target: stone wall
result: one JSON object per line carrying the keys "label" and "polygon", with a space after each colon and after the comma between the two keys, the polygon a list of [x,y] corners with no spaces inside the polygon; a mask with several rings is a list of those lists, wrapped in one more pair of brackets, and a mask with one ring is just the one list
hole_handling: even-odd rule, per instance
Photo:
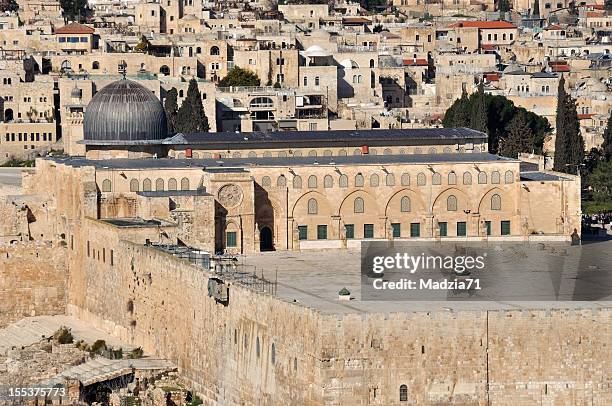
{"label": "stone wall", "polygon": [[0,329],[8,324],[27,316],[62,314],[66,313],[67,272],[65,262],[65,248],[45,243],[31,243],[5,244],[0,246]]}
{"label": "stone wall", "polygon": [[[70,312],[147,350],[175,361],[183,374],[211,405],[261,405],[446,404],[475,405],[498,404],[532,405],[544,399],[552,404],[611,404],[609,368],[612,356],[605,346],[610,342],[611,309],[535,311],[409,312],[382,314],[326,314],[246,289],[230,282],[229,303],[226,307],[207,295],[208,274],[201,269],[154,248],[119,240],[113,248],[116,260],[113,266],[86,261],[74,272],[82,273],[78,283],[72,283]],[[407,385],[408,403],[399,402],[400,385]]]}

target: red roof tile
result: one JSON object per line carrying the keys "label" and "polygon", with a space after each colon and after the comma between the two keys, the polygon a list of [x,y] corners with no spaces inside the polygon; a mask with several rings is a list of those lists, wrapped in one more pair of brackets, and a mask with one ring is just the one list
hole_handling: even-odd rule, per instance
{"label": "red roof tile", "polygon": [[428,62],[427,59],[417,58],[412,58],[410,59],[404,59],[403,61],[403,65],[406,66],[428,66]]}
{"label": "red roof tile", "polygon": [[518,28],[514,24],[504,21],[466,21],[464,22],[459,22],[451,25],[450,27],[455,28],[468,28],[491,29],[501,29]]}
{"label": "red roof tile", "polygon": [[567,65],[552,65],[551,67],[553,72],[570,72],[570,67]]}
{"label": "red roof tile", "polygon": [[593,114],[577,114],[578,119],[582,120],[583,119],[590,119],[595,115]]}
{"label": "red roof tile", "polygon": [[499,81],[500,79],[500,75],[497,73],[486,73],[484,76],[485,79],[489,81]]}
{"label": "red roof tile", "polygon": [[94,29],[88,26],[74,22],[62,27],[55,30],[55,34],[92,34],[96,31]]}

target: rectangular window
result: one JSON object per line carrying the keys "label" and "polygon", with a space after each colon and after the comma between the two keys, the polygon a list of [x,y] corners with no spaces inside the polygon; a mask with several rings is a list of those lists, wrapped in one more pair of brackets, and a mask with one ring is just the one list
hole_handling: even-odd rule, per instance
{"label": "rectangular window", "polygon": [[439,222],[439,232],[441,237],[445,237],[448,235],[447,226],[447,222]]}
{"label": "rectangular window", "polygon": [[111,248],[110,253],[110,265],[113,266],[114,266],[114,252]]}
{"label": "rectangular window", "polygon": [[306,240],[308,239],[307,226],[298,226],[299,240]]}
{"label": "rectangular window", "polygon": [[236,232],[227,232],[226,235],[226,246],[229,247],[236,247],[237,245],[237,237]]}
{"label": "rectangular window", "polygon": [[105,252],[106,254],[105,248],[103,248],[102,253],[102,259],[104,263],[106,258]]}
{"label": "rectangular window", "polygon": [[66,42],[66,38],[64,37],[59,37],[59,41],[60,43],[64,43]]}
{"label": "rectangular window", "polygon": [[466,236],[466,222],[457,222],[457,236]]}
{"label": "rectangular window", "polygon": [[345,227],[345,231],[346,239],[353,239],[354,237],[354,224],[346,224]]}
{"label": "rectangular window", "polygon": [[72,234],[70,237],[70,242],[71,250],[74,250],[74,237]]}
{"label": "rectangular window", "polygon": [[327,225],[317,225],[317,239],[319,240],[323,240],[327,239]]}
{"label": "rectangular window", "polygon": [[393,223],[391,224],[392,228],[392,234],[393,238],[400,238],[401,236],[401,224],[399,223]]}
{"label": "rectangular window", "polygon": [[491,226],[491,221],[485,221],[486,235],[489,236],[490,236],[492,231]]}
{"label": "rectangular window", "polygon": [[511,233],[510,221],[501,221],[501,235],[510,235]]}
{"label": "rectangular window", "polygon": [[90,257],[90,243],[91,242],[87,241],[87,256]]}
{"label": "rectangular window", "polygon": [[364,238],[374,238],[374,225],[372,224],[364,224]]}
{"label": "rectangular window", "polygon": [[80,41],[81,43],[85,43],[88,42],[88,38],[86,37],[80,37]]}
{"label": "rectangular window", "polygon": [[413,237],[420,237],[420,223],[411,223],[410,226],[410,236]]}
{"label": "rectangular window", "polygon": [[316,131],[317,129],[317,123],[309,123],[309,131]]}

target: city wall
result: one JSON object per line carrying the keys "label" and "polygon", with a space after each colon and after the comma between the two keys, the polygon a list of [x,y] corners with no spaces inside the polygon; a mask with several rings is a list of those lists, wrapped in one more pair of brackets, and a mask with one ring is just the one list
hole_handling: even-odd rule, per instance
{"label": "city wall", "polygon": [[[208,296],[208,274],[195,266],[157,249],[119,240],[114,247],[115,259],[113,266],[86,259],[73,273],[82,274],[71,283],[69,312],[159,356],[174,360],[184,375],[211,405],[246,404],[319,405],[386,404],[456,404],[465,405],[508,404],[525,405],[542,404],[611,404],[612,396],[609,368],[612,355],[606,348],[611,339],[612,310],[495,311],[365,314],[326,314],[247,289],[230,282],[229,301],[227,307]],[[407,385],[408,403],[399,402],[400,385]]]}
{"label": "city wall", "polygon": [[28,316],[66,314],[66,298],[68,274],[65,264],[65,249],[60,246],[54,246],[50,243],[28,242],[30,243],[4,244],[0,245],[0,328],[4,327],[10,323]]}

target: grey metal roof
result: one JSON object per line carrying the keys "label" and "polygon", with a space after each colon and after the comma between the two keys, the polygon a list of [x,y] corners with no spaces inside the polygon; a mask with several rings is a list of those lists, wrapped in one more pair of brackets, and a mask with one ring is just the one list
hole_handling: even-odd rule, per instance
{"label": "grey metal roof", "polygon": [[321,165],[373,165],[406,163],[411,164],[466,163],[505,162],[518,162],[518,160],[499,156],[487,153],[447,153],[445,154],[378,155],[321,156],[317,157],[270,157],[238,158],[206,159],[126,159],[92,160],[81,157],[49,157],[45,158],[56,162],[78,167],[83,166],[93,166],[99,169],[132,169],[136,170],[161,169],[201,168],[210,171],[232,168],[267,167],[289,167]]}
{"label": "grey metal roof", "polygon": [[165,112],[161,102],[152,92],[136,82],[124,78],[108,85],[94,95],[86,109],[84,117],[84,144],[94,144],[100,142],[105,144],[112,143],[124,144],[148,142],[154,140],[161,140],[167,137],[167,124]]}
{"label": "grey metal roof", "polygon": [[177,190],[173,191],[167,190],[169,191],[140,191],[136,194],[147,197],[163,197],[184,196],[207,196],[211,195],[203,190]]}
{"label": "grey metal roof", "polygon": [[531,172],[521,172],[520,177],[522,181],[547,181],[568,180],[572,180],[568,177],[564,177],[553,174],[548,173],[544,172],[535,171]]}
{"label": "grey metal roof", "polygon": [[416,129],[343,130],[323,131],[297,131],[253,132],[249,133],[229,132],[178,134],[163,141],[167,145],[195,145],[212,149],[217,148],[233,149],[252,148],[256,145],[265,145],[273,149],[273,145],[285,144],[305,146],[312,146],[319,145],[324,146],[337,145],[352,146],[384,144],[389,145],[396,143],[404,144],[409,141],[454,142],[460,142],[468,140],[477,141],[487,141],[487,134],[467,128],[420,128]]}

